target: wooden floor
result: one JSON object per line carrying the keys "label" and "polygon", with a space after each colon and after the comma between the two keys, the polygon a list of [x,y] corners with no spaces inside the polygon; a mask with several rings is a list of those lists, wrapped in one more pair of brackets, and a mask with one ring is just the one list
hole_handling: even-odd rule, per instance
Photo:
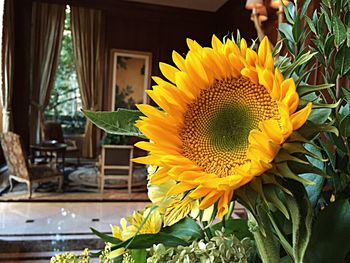
{"label": "wooden floor", "polygon": [[135,192],[128,194],[127,190],[105,190],[103,194],[99,192],[86,192],[64,193],[54,192],[44,193],[34,192],[31,199],[28,199],[28,192],[20,192],[8,193],[0,196],[0,201],[149,201],[146,191],[139,192]]}

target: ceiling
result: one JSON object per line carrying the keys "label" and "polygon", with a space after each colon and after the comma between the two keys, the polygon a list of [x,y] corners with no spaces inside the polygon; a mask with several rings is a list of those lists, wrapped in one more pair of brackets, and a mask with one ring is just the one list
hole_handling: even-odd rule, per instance
{"label": "ceiling", "polygon": [[206,11],[215,12],[229,0],[126,0],[128,1],[144,3],[167,6],[184,8],[191,9]]}

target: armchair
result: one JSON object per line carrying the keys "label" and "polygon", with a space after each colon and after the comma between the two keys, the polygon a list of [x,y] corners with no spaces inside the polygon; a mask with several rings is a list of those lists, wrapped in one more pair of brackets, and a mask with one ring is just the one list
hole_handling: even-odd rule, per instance
{"label": "armchair", "polygon": [[12,191],[13,187],[12,180],[25,183],[27,184],[29,193],[29,200],[32,195],[32,184],[35,182],[45,182],[49,181],[58,180],[58,189],[61,190],[63,182],[63,174],[51,167],[44,165],[29,165],[26,159],[26,157],[21,144],[20,136],[16,134],[11,132],[5,133],[0,135],[1,144],[7,164],[9,173],[10,191]]}

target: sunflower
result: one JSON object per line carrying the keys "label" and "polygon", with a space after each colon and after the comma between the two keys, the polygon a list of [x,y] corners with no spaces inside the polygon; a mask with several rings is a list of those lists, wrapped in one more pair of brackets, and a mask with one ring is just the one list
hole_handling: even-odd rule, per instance
{"label": "sunflower", "polygon": [[239,46],[229,39],[223,44],[216,36],[212,37],[212,47],[203,47],[193,40],[187,39],[189,50],[185,58],[174,51],[172,56],[175,66],[160,63],[160,70],[168,81],[155,76],[153,80],[158,84],[146,92],[161,109],[144,104],[138,105],[139,110],[146,115],[136,122],[136,126],[151,141],[137,143],[136,146],[150,152],[148,156],[135,159],[136,162],[158,166],[158,170],[149,176],[151,184],[162,184],[171,180],[175,182],[166,195],[170,197],[195,201],[200,200],[200,209],[204,210],[214,204],[217,204],[217,214],[220,219],[228,212],[229,204],[235,191],[273,167],[273,161],[287,138],[304,124],[311,110],[311,103],[297,111],[299,99],[293,79],[285,79],[278,68],[274,68],[274,62],[268,38],[264,38],[257,52],[247,47],[246,41],[242,39]]}

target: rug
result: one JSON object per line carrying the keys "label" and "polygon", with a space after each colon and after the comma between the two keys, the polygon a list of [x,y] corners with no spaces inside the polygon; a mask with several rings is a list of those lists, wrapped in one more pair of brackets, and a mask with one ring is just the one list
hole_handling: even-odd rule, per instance
{"label": "rug", "polygon": [[[95,192],[95,193],[99,191],[97,178],[98,172],[96,167],[90,164],[86,164],[77,168],[74,166],[65,166],[63,190],[64,193],[84,192],[88,193]],[[133,178],[132,189],[138,192],[147,192],[147,171],[145,166],[135,166],[133,173]],[[33,188],[33,192],[38,192],[42,193],[55,192],[57,191],[57,183],[52,182],[38,184],[34,183]],[[105,180],[105,190],[114,189],[120,190],[127,189],[127,180],[114,179],[116,180]],[[8,176],[6,172],[0,175],[0,195],[6,195],[9,191],[9,185]],[[13,181],[14,183],[13,193],[18,192],[26,192],[27,188],[26,184]]]}

